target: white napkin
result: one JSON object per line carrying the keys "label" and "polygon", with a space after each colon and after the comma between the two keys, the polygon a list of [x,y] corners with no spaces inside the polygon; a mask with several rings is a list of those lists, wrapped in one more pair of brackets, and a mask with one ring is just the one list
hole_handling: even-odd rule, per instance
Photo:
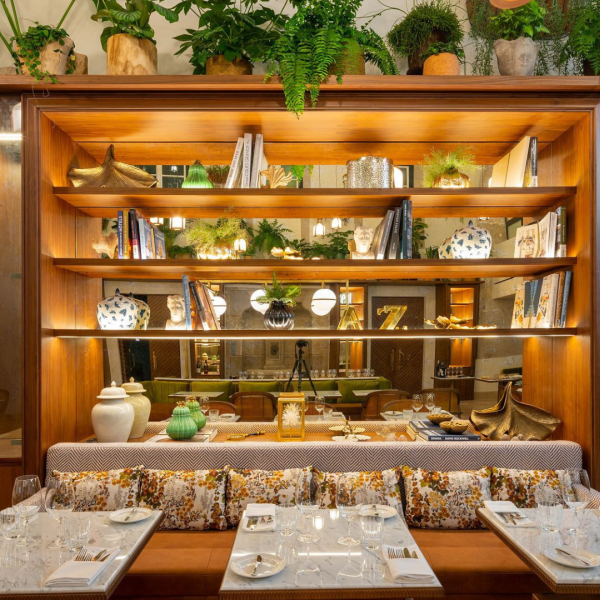
{"label": "white napkin", "polygon": [[388,553],[388,549],[402,551],[405,547],[382,545],[382,555],[389,569],[392,578],[395,583],[428,583],[433,581],[435,577],[434,573],[419,549],[415,544],[407,547],[410,553],[416,552],[418,558],[406,558],[390,559]]}
{"label": "white napkin", "polygon": [[[246,506],[242,527],[244,531],[252,532],[265,531],[275,531],[276,509],[276,505],[269,503],[251,503]],[[249,519],[258,518],[258,522],[251,528],[249,526]]]}
{"label": "white napkin", "polygon": [[[524,515],[516,506],[513,502],[507,501],[484,501],[485,507],[491,511],[496,519],[505,527],[517,527],[521,528],[526,527],[535,527],[535,522]],[[524,518],[516,519],[514,525],[510,522],[507,523],[499,513],[516,513],[522,516]]]}
{"label": "white napkin", "polygon": [[[103,561],[80,561],[70,560],[59,566],[45,582],[45,587],[80,587],[89,586],[97,578],[119,553],[120,547],[108,548],[109,556]],[[90,552],[95,555],[105,549],[98,547],[86,546],[85,550]]]}

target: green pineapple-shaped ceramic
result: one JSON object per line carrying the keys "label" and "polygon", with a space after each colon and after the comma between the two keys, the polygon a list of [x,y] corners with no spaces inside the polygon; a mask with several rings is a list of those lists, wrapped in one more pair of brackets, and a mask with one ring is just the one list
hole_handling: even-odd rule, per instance
{"label": "green pineapple-shaped ceramic", "polygon": [[187,406],[189,409],[192,418],[196,424],[199,432],[206,424],[206,418],[200,409],[200,405],[194,396],[190,396],[186,398]]}
{"label": "green pineapple-shaped ceramic", "polygon": [[183,440],[190,439],[197,433],[198,428],[190,413],[190,411],[185,402],[182,401],[177,403],[177,405],[173,411],[171,420],[166,429],[166,432],[169,437],[175,440]]}

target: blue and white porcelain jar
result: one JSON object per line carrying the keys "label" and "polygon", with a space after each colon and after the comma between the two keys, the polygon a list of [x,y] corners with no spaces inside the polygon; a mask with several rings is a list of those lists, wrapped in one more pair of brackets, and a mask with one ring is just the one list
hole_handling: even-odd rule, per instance
{"label": "blue and white porcelain jar", "polygon": [[490,256],[492,245],[492,240],[491,235],[488,230],[474,226],[470,220],[468,226],[455,231],[451,238],[446,238],[440,245],[438,249],[440,259],[486,259]]}
{"label": "blue and white porcelain jar", "polygon": [[150,310],[146,303],[129,296],[124,295],[117,289],[114,296],[108,297],[98,303],[97,308],[97,318],[101,328],[107,330],[124,330],[147,329],[149,320]]}

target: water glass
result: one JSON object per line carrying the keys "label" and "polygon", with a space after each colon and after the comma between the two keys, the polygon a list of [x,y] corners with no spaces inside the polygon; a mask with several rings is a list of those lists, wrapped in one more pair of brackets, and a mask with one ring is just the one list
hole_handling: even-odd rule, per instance
{"label": "water glass", "polygon": [[255,378],[255,374],[254,371],[250,371],[249,374],[250,379],[254,379]]}
{"label": "water glass", "polygon": [[294,535],[296,530],[298,511],[293,503],[286,503],[278,506],[277,509],[277,515],[279,520],[278,524],[282,535],[286,537]]}
{"label": "water glass", "polygon": [[322,414],[325,408],[325,406],[322,402],[322,398],[320,396],[316,396],[315,399],[315,406],[314,404],[315,409],[318,413],[321,420],[323,420],[323,418]]}
{"label": "water glass", "polygon": [[64,528],[64,519],[71,514],[75,506],[75,489],[71,481],[52,480],[47,487],[44,500],[46,511],[52,518],[57,520],[59,525],[58,537],[51,543],[49,547],[56,548],[61,548],[66,547]]}
{"label": "water glass", "polygon": [[262,371],[258,371],[258,379],[264,379],[264,372]]}
{"label": "water glass", "polygon": [[207,412],[209,412],[209,420],[210,422],[214,422],[218,421],[219,415],[219,409],[211,409]]}
{"label": "water glass", "polygon": [[409,409],[404,409],[403,412],[403,420],[408,421],[412,421],[413,417],[413,410]]}
{"label": "water glass", "polygon": [[310,475],[301,480],[296,490],[296,505],[301,514],[300,517],[300,522],[298,526],[298,540],[304,542],[315,542],[319,540],[319,535],[315,528],[314,523],[313,516],[320,506],[315,503],[316,484],[313,477]]}
{"label": "water glass", "polygon": [[358,496],[360,487],[357,479],[352,477],[339,476],[337,486],[336,505],[341,514],[347,521],[347,531],[345,535],[338,538],[338,543],[345,546],[354,546],[360,544],[360,540],[351,535],[351,522],[358,511],[360,507]]}
{"label": "water glass", "polygon": [[65,533],[67,546],[71,552],[76,552],[85,546],[89,542],[91,531],[91,518],[86,514],[82,513],[80,514],[72,514],[66,519],[65,526]]}
{"label": "water glass", "polygon": [[566,470],[561,478],[561,485],[560,492],[564,503],[573,511],[574,521],[574,527],[566,529],[566,533],[573,535],[586,535],[586,532],[581,529],[581,513],[588,503],[590,498],[591,489],[589,477],[586,470]]}
{"label": "water glass", "polygon": [[16,478],[14,483],[12,495],[12,507],[19,516],[24,525],[24,533],[18,542],[18,546],[29,546],[35,544],[35,539],[29,537],[29,521],[39,510],[41,498],[36,501],[33,499],[41,490],[40,482],[38,476],[34,475],[23,475]]}
{"label": "water glass", "polygon": [[11,508],[8,508],[0,511],[0,531],[5,540],[10,541],[18,539],[21,535],[19,514]]}
{"label": "water glass", "polygon": [[383,562],[374,554],[368,551],[367,552],[363,551],[362,556],[362,576],[365,581],[381,581],[384,577],[384,569]]}
{"label": "water glass", "polygon": [[384,530],[384,519],[380,516],[374,516],[366,515],[360,517],[361,537],[361,543],[364,548],[374,550],[379,548],[383,542]]}
{"label": "water glass", "polygon": [[426,406],[429,412],[429,413],[433,413],[433,411],[435,407],[435,394],[429,392],[426,396],[425,406]]}
{"label": "water glass", "polygon": [[535,497],[537,505],[537,513],[543,530],[547,532],[557,532],[560,528],[562,522],[563,510],[561,499],[559,494],[550,488],[543,488],[535,492]]}
{"label": "water glass", "polygon": [[323,416],[325,420],[332,420],[333,410],[333,408],[331,407],[325,407],[323,411]]}

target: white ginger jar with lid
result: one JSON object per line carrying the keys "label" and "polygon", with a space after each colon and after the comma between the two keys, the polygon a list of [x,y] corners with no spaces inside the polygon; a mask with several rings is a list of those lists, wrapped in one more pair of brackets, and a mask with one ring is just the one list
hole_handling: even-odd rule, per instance
{"label": "white ginger jar with lid", "polygon": [[128,383],[123,383],[121,387],[125,390],[129,397],[124,400],[134,408],[134,419],[132,429],[129,437],[133,439],[139,438],[143,436],[149,419],[151,408],[151,403],[149,399],[142,394],[146,391],[140,383],[134,381],[133,376]]}
{"label": "white ginger jar with lid", "polygon": [[128,397],[126,391],[121,387],[117,387],[115,382],[113,381],[110,387],[104,388],[101,393],[97,398],[102,400],[92,408],[91,416],[92,424],[98,442],[103,443],[112,443],[127,442],[129,438],[134,420],[135,415],[133,406],[129,403],[125,401]]}

